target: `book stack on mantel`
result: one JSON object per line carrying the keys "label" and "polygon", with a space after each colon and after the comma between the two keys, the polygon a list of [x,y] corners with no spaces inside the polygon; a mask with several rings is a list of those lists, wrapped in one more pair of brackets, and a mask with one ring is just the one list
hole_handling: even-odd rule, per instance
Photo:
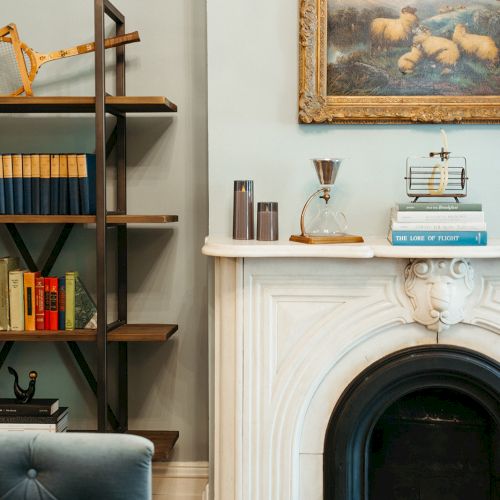
{"label": "book stack on mantel", "polygon": [[28,403],[21,403],[15,399],[11,398],[0,398],[0,432],[23,431],[50,432],[66,432],[68,428],[69,412],[68,407],[59,407],[59,399],[33,399]]}
{"label": "book stack on mantel", "polygon": [[413,203],[399,203],[392,209],[390,226],[388,238],[392,245],[443,246],[483,246],[487,244],[487,232],[482,205],[478,203],[417,202]]}

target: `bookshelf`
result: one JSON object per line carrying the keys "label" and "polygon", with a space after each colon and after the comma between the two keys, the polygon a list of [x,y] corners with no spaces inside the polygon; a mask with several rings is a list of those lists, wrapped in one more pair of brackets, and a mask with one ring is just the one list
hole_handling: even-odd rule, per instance
{"label": "bookshelf", "polygon": [[[116,236],[116,267],[121,270],[127,270],[127,228],[129,224],[165,224],[178,222],[178,215],[156,214],[127,214],[126,150],[127,146],[127,113],[175,113],[178,107],[166,97],[152,96],[125,96],[125,46],[116,47],[115,80],[115,95],[108,95],[105,82],[104,24],[107,15],[116,25],[116,35],[125,34],[125,16],[108,0],[94,0],[95,68],[95,96],[22,97],[0,97],[0,113],[8,114],[43,113],[93,114],[95,122],[96,164],[96,215],[89,216],[51,215],[0,215],[0,223],[6,227],[30,271],[40,270],[44,276],[49,274],[75,224],[95,224],[95,264],[98,320],[96,330],[52,331],[0,331],[0,340],[3,344],[0,353],[1,368],[15,342],[65,342],[97,399],[97,431],[133,433],[147,437],[155,443],[155,460],[167,460],[179,435],[178,431],[150,430],[130,430],[128,426],[128,342],[166,342],[178,331],[176,324],[130,324],[127,317],[127,272],[119,272],[117,279],[117,320],[108,324],[108,262],[108,232],[113,231]],[[17,227],[23,224],[61,224],[62,228],[51,252],[43,265],[37,266]],[[106,161],[112,149],[116,154],[116,209],[111,212],[106,210]],[[118,344],[117,355],[118,374],[116,387],[110,387],[108,379],[108,362],[111,355],[107,349],[110,343]],[[80,342],[96,344],[96,373],[91,369],[79,347]],[[112,134],[106,134],[106,114],[115,114],[116,120]],[[111,408],[107,397],[113,389],[118,408]]]}

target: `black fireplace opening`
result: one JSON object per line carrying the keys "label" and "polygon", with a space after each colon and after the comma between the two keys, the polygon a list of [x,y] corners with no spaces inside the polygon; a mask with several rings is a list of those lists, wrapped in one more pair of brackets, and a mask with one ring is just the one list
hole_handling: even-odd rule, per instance
{"label": "black fireplace opening", "polygon": [[500,366],[496,361],[470,350],[449,346],[423,346],[397,352],[375,363],[358,376],[349,386],[339,400],[332,414],[325,438],[324,457],[324,500],[500,500]]}
{"label": "black fireplace opening", "polygon": [[471,398],[453,390],[434,388],[411,393],[392,404],[381,416],[373,429],[368,448],[368,498],[372,500],[421,500],[492,499],[495,455],[498,451],[493,447],[494,422],[482,406]]}

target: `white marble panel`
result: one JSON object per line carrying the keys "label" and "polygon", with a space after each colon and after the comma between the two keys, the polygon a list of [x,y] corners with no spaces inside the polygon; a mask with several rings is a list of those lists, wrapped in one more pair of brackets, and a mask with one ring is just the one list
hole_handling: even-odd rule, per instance
{"label": "white marble panel", "polygon": [[[215,433],[214,489],[216,500],[322,500],[322,457],[325,432],[336,402],[349,383],[364,369],[381,358],[401,349],[440,342],[472,349],[500,361],[500,265],[494,260],[471,261],[474,277],[469,273],[470,293],[462,295],[463,313],[446,331],[435,332],[416,322],[415,306],[425,304],[426,294],[414,293],[411,299],[405,294],[408,260],[400,258],[271,258],[262,256],[258,258],[216,258],[215,349],[214,380]],[[428,280],[429,288],[444,278],[438,273],[427,273],[418,279]],[[462,286],[453,280],[464,279],[452,274],[446,278],[449,287]],[[444,270],[441,259],[433,268]]]}
{"label": "white marble panel", "polygon": [[323,500],[323,490],[322,486],[323,480],[323,454],[312,454],[300,453],[300,498],[311,500]]}

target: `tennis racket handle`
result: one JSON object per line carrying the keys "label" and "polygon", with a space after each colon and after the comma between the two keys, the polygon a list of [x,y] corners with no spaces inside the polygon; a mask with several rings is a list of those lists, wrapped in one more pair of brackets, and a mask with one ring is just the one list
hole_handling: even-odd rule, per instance
{"label": "tennis racket handle", "polygon": [[120,36],[105,39],[105,47],[106,49],[115,47],[131,43],[140,42],[140,37],[138,31],[137,31]]}
{"label": "tennis racket handle", "polygon": [[[123,35],[109,38],[104,40],[104,45],[106,49],[112,48],[131,43],[140,42],[139,32],[137,31]],[[95,51],[95,41],[90,43],[81,45],[76,47],[78,54],[82,54]],[[75,55],[71,53],[71,49],[67,49],[65,52],[67,53],[66,57],[69,55]]]}
{"label": "tennis racket handle", "polygon": [[[66,49],[53,52],[46,54],[42,54],[34,53],[36,58],[37,70],[42,65],[48,62],[56,60],[75,56],[95,51],[95,42],[91,42],[83,45],[76,46]],[[124,35],[108,38],[103,41],[106,49],[140,41],[139,33],[136,31]]]}

